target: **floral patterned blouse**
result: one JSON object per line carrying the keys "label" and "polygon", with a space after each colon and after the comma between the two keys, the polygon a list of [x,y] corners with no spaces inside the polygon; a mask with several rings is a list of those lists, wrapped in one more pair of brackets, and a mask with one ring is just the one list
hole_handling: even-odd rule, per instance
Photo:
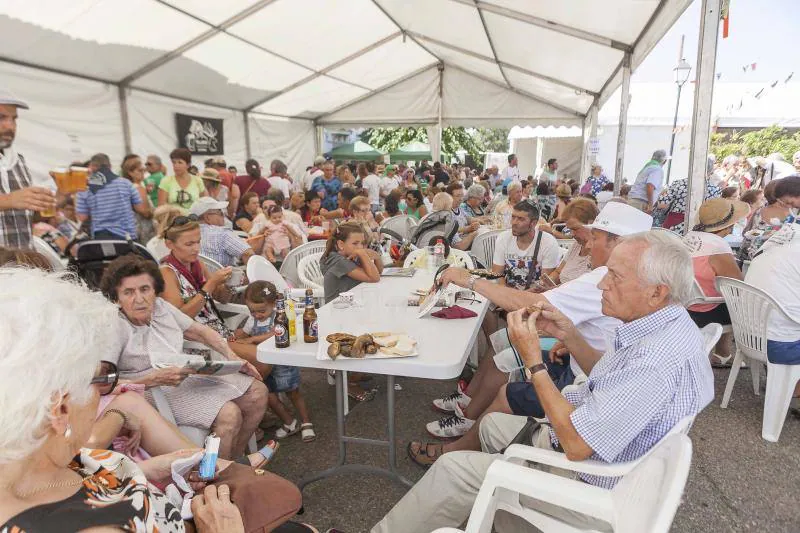
{"label": "floral patterned blouse", "polygon": [[[663,222],[669,214],[683,215],[684,220],[668,228],[679,234],[683,234],[685,223],[686,203],[688,191],[686,178],[672,182],[668,188],[664,189],[658,198],[657,205],[663,202],[669,204],[665,211],[657,209],[653,216],[656,222]],[[704,201],[710,199],[722,196],[720,187],[713,185],[707,180]]]}
{"label": "floral patterned blouse", "polygon": [[30,508],[16,515],[0,527],[1,533],[66,532],[104,526],[116,527],[125,532],[148,533],[185,532],[184,524],[179,510],[158,490],[149,486],[144,474],[132,460],[119,453],[106,450],[82,449],[79,455],[74,458],[69,467],[85,478],[82,485],[76,493],[67,499]]}

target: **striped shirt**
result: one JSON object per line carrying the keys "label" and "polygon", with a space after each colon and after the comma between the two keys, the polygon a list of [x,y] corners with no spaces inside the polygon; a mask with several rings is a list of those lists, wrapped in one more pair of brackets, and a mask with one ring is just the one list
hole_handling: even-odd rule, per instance
{"label": "striped shirt", "polygon": [[201,254],[218,262],[224,267],[233,266],[242,255],[246,251],[251,248],[246,241],[240,238],[230,230],[223,227],[205,224],[200,223],[201,235]]}
{"label": "striped shirt", "polygon": [[93,235],[99,231],[106,231],[123,238],[129,235],[133,240],[137,237],[135,217],[132,206],[140,204],[142,200],[134,185],[127,179],[118,177],[94,193],[88,190],[77,193],[76,204],[76,213],[91,217],[91,230]]}
{"label": "striped shirt", "polygon": [[[565,393],[565,398],[578,408],[569,416],[577,432],[594,452],[591,458],[609,463],[627,462],[643,456],[684,417],[698,414],[714,397],[713,375],[707,355],[704,351],[702,335],[684,308],[670,305],[651,314],[618,327],[613,344],[593,368],[587,380],[578,390]],[[581,474],[582,479],[591,484],[611,489],[619,479]],[[555,433],[551,430],[551,441],[558,442]]]}
{"label": "striped shirt", "polygon": [[[0,210],[0,246],[12,248],[27,249],[32,248],[31,230],[32,224],[32,212],[27,210],[19,209]],[[0,151],[0,194],[9,194],[32,185],[32,176],[24,161],[22,155],[14,153],[8,147],[6,156]],[[3,163],[8,163],[8,167]]]}

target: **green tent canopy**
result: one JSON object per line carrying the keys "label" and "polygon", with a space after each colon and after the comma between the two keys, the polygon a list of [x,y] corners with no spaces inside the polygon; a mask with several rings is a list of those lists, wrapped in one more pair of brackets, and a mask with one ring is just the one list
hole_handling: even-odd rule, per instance
{"label": "green tent canopy", "polygon": [[331,150],[328,155],[333,158],[339,160],[349,160],[372,161],[382,157],[385,153],[376,149],[370,145],[362,141],[339,146]]}
{"label": "green tent canopy", "polygon": [[390,153],[390,161],[393,163],[397,162],[416,161],[431,161],[433,160],[429,144],[421,142],[413,142]]}

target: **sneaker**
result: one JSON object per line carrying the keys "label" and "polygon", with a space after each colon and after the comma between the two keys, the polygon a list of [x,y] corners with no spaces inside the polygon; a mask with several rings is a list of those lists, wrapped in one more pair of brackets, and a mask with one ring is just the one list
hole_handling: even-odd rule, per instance
{"label": "sneaker", "polygon": [[446,395],[440,398],[433,400],[433,408],[441,412],[450,413],[455,412],[456,405],[458,405],[463,409],[471,403],[471,398],[461,391],[459,391]]}
{"label": "sneaker", "polygon": [[432,435],[439,438],[457,438],[463,436],[474,425],[475,421],[454,414],[433,422],[427,424],[425,429]]}

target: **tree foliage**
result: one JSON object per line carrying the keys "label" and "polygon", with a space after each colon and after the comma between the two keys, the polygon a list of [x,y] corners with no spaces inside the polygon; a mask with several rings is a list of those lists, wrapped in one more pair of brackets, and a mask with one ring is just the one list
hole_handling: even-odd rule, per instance
{"label": "tree foliage", "polygon": [[[506,152],[507,148],[507,142],[508,130],[479,128],[480,129],[469,129],[462,127],[449,127],[442,130],[442,154],[450,158],[460,151],[466,151],[475,161],[481,161],[480,153],[490,151]],[[360,139],[378,149],[391,152],[412,142],[420,142],[429,143],[426,128],[422,127],[409,127],[407,128],[372,128],[362,131]]]}
{"label": "tree foliage", "polygon": [[763,129],[746,133],[735,131],[731,133],[713,133],[711,140],[710,151],[716,155],[718,160],[729,155],[743,155],[748,157],[761,156],[766,156],[772,153],[778,152],[783,154],[787,161],[791,161],[793,153],[800,150],[800,132],[791,133],[777,126],[773,125]]}

